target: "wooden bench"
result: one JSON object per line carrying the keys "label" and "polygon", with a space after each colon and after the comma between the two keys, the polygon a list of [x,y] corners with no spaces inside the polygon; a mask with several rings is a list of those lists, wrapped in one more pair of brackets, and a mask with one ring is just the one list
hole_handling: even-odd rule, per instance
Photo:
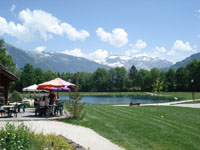
{"label": "wooden bench", "polygon": [[141,103],[135,102],[130,102],[130,106],[135,105],[139,106]]}

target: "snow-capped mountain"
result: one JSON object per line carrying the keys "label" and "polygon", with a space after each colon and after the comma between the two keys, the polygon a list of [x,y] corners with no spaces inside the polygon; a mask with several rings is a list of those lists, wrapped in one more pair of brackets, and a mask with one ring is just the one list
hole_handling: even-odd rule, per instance
{"label": "snow-capped mountain", "polygon": [[153,68],[165,68],[170,66],[174,64],[173,63],[167,60],[161,59],[157,57],[153,58],[148,56],[131,56],[133,57],[127,56],[108,56],[106,60],[106,65],[113,67],[115,67],[119,66],[119,67],[123,66],[127,69],[130,69],[133,64],[138,70],[141,69],[151,70]]}
{"label": "snow-capped mountain", "polygon": [[144,69],[149,70],[155,67],[158,68],[166,68],[174,64],[171,62],[157,58],[152,58],[148,56],[135,56],[131,57],[125,56],[110,56],[106,58],[105,62],[101,64],[87,59],[86,58],[78,57],[57,52],[42,52],[38,53],[30,51],[28,51],[20,49],[8,44],[5,45],[5,46],[7,50],[6,51],[13,57],[16,64],[18,68],[21,68],[28,63],[32,65],[34,67],[38,67],[45,71],[51,70],[51,71],[63,73],[61,72],[73,72],[71,73],[80,72],[93,72],[99,67],[108,69],[111,67],[122,67],[122,66],[129,70],[132,65],[134,65],[138,70],[140,69]]}
{"label": "snow-capped mountain", "polygon": [[81,57],[77,57],[61,53],[55,52],[44,52],[38,53],[30,51],[20,49],[8,44],[5,45],[6,49],[7,53],[8,53],[13,57],[16,64],[19,69],[24,67],[27,63],[31,65],[36,68],[36,67],[40,68],[44,71],[46,71],[50,70],[54,72],[61,72],[59,73],[68,72],[74,73],[79,72],[92,72],[96,71],[96,69],[100,67],[103,68],[109,69],[111,67],[104,65],[100,64],[95,62]]}

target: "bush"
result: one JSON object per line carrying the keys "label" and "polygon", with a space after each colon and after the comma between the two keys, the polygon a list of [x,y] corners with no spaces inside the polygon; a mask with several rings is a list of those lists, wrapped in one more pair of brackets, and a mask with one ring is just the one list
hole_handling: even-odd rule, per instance
{"label": "bush", "polygon": [[30,141],[32,138],[34,134],[34,133],[30,131],[30,129],[25,126],[23,125],[25,124],[20,124],[16,129],[13,124],[7,123],[5,127],[5,129],[1,129],[0,132],[0,138],[1,136],[0,145],[0,150],[6,149],[7,150],[14,150],[23,149],[21,150],[29,149],[31,148]]}
{"label": "bush", "polygon": [[66,107],[69,112],[70,112],[71,118],[76,119],[83,119],[85,117],[86,113],[84,110],[83,112],[83,110],[85,103],[80,103],[80,101],[82,97],[83,96],[80,96],[79,90],[78,77],[77,75],[76,84],[75,91],[73,92],[70,91],[69,95],[70,99],[70,102],[66,102]]}
{"label": "bush", "polygon": [[16,91],[13,91],[9,99],[11,102],[22,102],[22,97],[20,93]]}
{"label": "bush", "polygon": [[[72,146],[71,146],[61,137],[51,134],[46,136],[42,134],[35,134],[26,126],[22,123],[16,129],[15,126],[9,123],[7,123],[5,127],[0,130],[0,150],[49,150],[53,148],[54,150],[73,150]],[[53,147],[52,146],[52,142],[54,143]]]}

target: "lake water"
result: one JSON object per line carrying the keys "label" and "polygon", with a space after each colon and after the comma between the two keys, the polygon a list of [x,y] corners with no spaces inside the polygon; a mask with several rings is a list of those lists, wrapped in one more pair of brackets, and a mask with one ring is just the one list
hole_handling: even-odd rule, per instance
{"label": "lake water", "polygon": [[[133,96],[85,96],[83,97],[82,98],[81,102],[85,102],[87,104],[92,104],[90,105],[97,104],[128,104],[131,102],[129,101],[138,102],[143,104],[154,103],[159,103],[168,102],[172,100],[161,99],[161,100],[152,99],[154,98],[148,99],[141,99],[137,97]],[[60,100],[69,100],[69,96],[60,96]]]}

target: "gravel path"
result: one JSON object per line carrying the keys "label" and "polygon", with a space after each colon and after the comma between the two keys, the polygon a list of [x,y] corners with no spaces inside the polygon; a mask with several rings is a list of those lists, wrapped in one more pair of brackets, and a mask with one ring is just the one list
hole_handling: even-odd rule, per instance
{"label": "gravel path", "polygon": [[[115,144],[114,144],[107,139],[101,136],[92,130],[91,129],[75,125],[73,125],[56,121],[24,121],[24,124],[28,126],[34,131],[37,133],[41,133],[41,132],[45,134],[51,133],[55,133],[57,135],[62,135],[67,138],[79,144],[89,150],[124,150],[124,149]],[[1,127],[5,126],[6,122],[2,122],[4,121],[0,122],[0,127]],[[20,124],[22,122],[12,122],[16,125]]]}

